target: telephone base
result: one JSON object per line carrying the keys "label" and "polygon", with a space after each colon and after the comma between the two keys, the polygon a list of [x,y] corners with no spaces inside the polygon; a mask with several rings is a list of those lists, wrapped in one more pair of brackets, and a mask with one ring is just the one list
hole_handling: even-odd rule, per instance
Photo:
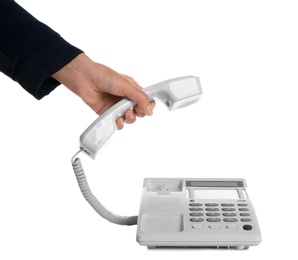
{"label": "telephone base", "polygon": [[241,246],[147,246],[148,249],[202,249],[200,250],[207,249],[214,249],[225,250],[229,249],[236,250],[245,250],[249,249],[249,246],[244,246],[245,245]]}
{"label": "telephone base", "polygon": [[246,183],[244,179],[226,179],[176,178],[149,178],[144,180],[140,210],[138,218],[137,241],[140,245],[146,246],[151,249],[156,248],[188,248],[239,249],[237,250],[247,249],[251,246],[257,246],[261,241],[261,234],[256,214],[251,201],[248,197],[246,190]]}

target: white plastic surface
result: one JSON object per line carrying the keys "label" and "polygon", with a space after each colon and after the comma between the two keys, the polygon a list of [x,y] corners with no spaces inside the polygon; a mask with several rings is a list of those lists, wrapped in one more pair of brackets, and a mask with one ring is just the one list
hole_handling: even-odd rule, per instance
{"label": "white plastic surface", "polygon": [[[197,101],[202,96],[202,91],[199,78],[194,76],[185,76],[161,82],[144,89],[144,92],[148,95],[150,99],[157,99],[163,103],[171,110],[173,110],[187,106]],[[132,101],[126,98],[125,98],[106,111],[93,122],[83,133],[80,138],[80,148],[89,156],[94,159],[99,150],[110,138],[116,130],[116,120],[124,115],[125,112],[130,109],[134,109],[136,104]]]}
{"label": "white plastic surface", "polygon": [[[147,178],[144,181],[138,221],[137,238],[138,243],[152,248],[157,247],[222,247],[242,249],[258,245],[261,241],[261,234],[256,214],[251,201],[246,195],[245,185],[245,179],[198,179],[192,178],[188,179],[184,178]],[[209,182],[215,181],[218,187],[200,186],[188,186],[187,181],[198,182],[206,181]],[[237,186],[219,185],[226,181],[231,182],[235,181],[242,185]],[[167,193],[160,193],[160,191],[167,187]]]}

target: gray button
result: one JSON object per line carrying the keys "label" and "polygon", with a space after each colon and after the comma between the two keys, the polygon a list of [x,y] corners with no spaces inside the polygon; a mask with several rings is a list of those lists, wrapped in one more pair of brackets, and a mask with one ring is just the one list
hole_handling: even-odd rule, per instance
{"label": "gray button", "polygon": [[239,211],[249,211],[249,209],[247,208],[239,208]]}
{"label": "gray button", "polygon": [[240,213],[240,216],[250,216],[250,214],[248,213]]}
{"label": "gray button", "polygon": [[198,203],[190,203],[189,206],[195,206],[199,207],[203,205],[204,204]]}
{"label": "gray button", "polygon": [[207,218],[207,221],[210,222],[219,222],[222,220],[219,218]]}
{"label": "gray button", "polygon": [[217,208],[206,208],[206,211],[219,211],[219,209]]}
{"label": "gray button", "polygon": [[235,218],[224,218],[223,220],[226,222],[237,222],[237,219]]}
{"label": "gray button", "polygon": [[232,203],[222,203],[221,206],[226,207],[232,207],[235,205]]}
{"label": "gray button", "polygon": [[238,206],[243,207],[247,207],[249,205],[245,203],[239,203]]}
{"label": "gray button", "polygon": [[228,229],[236,229],[237,227],[237,225],[230,224],[226,226]]}
{"label": "gray button", "polygon": [[191,218],[190,221],[193,222],[202,222],[205,220],[202,218]]}
{"label": "gray button", "polygon": [[202,229],[203,227],[203,225],[199,224],[196,224],[192,225],[192,228],[197,229]]}
{"label": "gray button", "polygon": [[249,218],[242,218],[241,221],[244,222],[251,222],[251,219]]}
{"label": "gray button", "polygon": [[212,213],[210,212],[205,214],[210,217],[216,217],[221,215],[218,213]]}
{"label": "gray button", "polygon": [[219,229],[220,227],[220,225],[219,225],[213,224],[215,225],[210,225],[209,228],[214,229]]}
{"label": "gray button", "polygon": [[216,203],[206,203],[205,206],[210,207],[216,207],[219,205]]}
{"label": "gray button", "polygon": [[223,213],[223,216],[229,217],[233,217],[236,216],[236,213]]}
{"label": "gray button", "polygon": [[193,211],[202,211],[204,209],[200,208],[191,208],[188,210]]}
{"label": "gray button", "polygon": [[203,216],[204,214],[203,213],[193,212],[188,215],[193,216]]}
{"label": "gray button", "polygon": [[222,211],[235,211],[235,208],[222,208]]}

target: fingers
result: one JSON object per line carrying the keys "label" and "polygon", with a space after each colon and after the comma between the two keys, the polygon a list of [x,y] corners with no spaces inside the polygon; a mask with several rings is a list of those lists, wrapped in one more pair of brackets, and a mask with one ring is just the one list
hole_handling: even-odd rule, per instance
{"label": "fingers", "polygon": [[153,115],[153,109],[150,103],[150,101],[148,95],[144,92],[139,84],[132,78],[126,75],[122,75],[134,86],[133,88],[129,87],[127,87],[123,89],[124,93],[125,96],[137,103],[137,104],[139,108],[139,112],[146,115],[150,116]]}
{"label": "fingers", "polygon": [[[143,117],[147,115],[143,112],[143,111],[139,106],[136,106],[135,109],[136,115],[139,117]],[[155,109],[156,104],[155,100],[154,102],[150,102],[150,105],[153,112],[154,107]]]}
{"label": "fingers", "polygon": [[[131,124],[132,124],[137,121],[136,120],[137,117],[142,117],[146,116],[138,106],[136,106],[135,110],[130,110],[126,111],[124,117],[119,118],[116,122],[117,128],[118,130],[122,130],[124,126],[124,123]],[[153,111],[154,107],[155,109],[156,104],[155,102],[151,102],[150,105]]]}

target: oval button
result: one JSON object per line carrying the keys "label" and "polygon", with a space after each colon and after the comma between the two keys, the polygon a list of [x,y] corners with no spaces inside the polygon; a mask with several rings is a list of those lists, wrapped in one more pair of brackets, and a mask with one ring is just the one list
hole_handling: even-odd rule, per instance
{"label": "oval button", "polygon": [[237,219],[235,218],[224,218],[223,220],[226,222],[237,222]]}
{"label": "oval button", "polygon": [[247,218],[242,218],[241,221],[244,222],[251,222],[251,219]]}
{"label": "oval button", "polygon": [[190,203],[189,206],[195,206],[199,207],[203,205],[204,204],[198,203]]}
{"label": "oval button", "polygon": [[219,211],[219,209],[217,208],[206,208],[206,211]]}
{"label": "oval button", "polygon": [[202,211],[204,209],[200,208],[191,208],[188,210],[193,211]]}
{"label": "oval button", "polygon": [[210,222],[219,222],[222,220],[219,218],[207,218],[207,221]]}
{"label": "oval button", "polygon": [[193,212],[188,215],[192,216],[203,216],[203,213]]}
{"label": "oval button", "polygon": [[190,221],[193,222],[202,222],[205,220],[202,218],[191,218]]}
{"label": "oval button", "polygon": [[229,217],[233,217],[236,216],[236,213],[223,213],[223,216]]}
{"label": "oval button", "polygon": [[219,205],[216,203],[206,203],[205,206],[210,207],[216,207]]}
{"label": "oval button", "polygon": [[222,211],[235,211],[235,208],[222,208]]}

